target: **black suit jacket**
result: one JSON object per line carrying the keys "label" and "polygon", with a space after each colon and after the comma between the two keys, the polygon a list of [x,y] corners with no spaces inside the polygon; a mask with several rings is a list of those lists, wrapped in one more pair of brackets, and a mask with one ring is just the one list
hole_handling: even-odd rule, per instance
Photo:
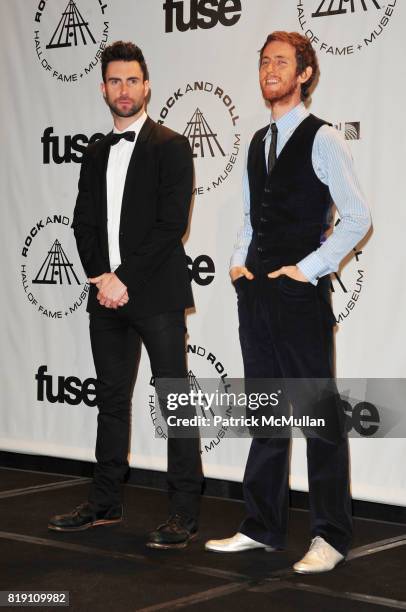
{"label": "black suit jacket", "polygon": [[[193,181],[193,166],[192,155],[188,139],[165,127],[147,118],[138,136],[128,168],[123,195],[119,234],[121,264],[114,272],[128,288],[129,303],[120,309],[130,310],[134,317],[143,317],[193,306],[193,301],[185,253],[181,239],[187,228]],[[84,154],[79,181],[79,190],[72,223],[79,253],[87,277],[94,277],[110,270],[107,228],[107,203],[106,174],[111,138],[111,133],[102,139],[88,146]],[[96,298],[97,290],[92,284],[89,294],[87,311],[112,317],[116,312],[99,305]]]}

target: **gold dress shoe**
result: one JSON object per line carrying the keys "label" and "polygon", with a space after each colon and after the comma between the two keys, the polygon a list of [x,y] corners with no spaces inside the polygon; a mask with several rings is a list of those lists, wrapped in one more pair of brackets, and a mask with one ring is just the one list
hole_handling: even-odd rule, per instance
{"label": "gold dress shoe", "polygon": [[305,556],[299,561],[292,566],[295,572],[303,574],[320,573],[330,571],[335,568],[337,564],[344,560],[344,556],[340,553],[320,536],[316,536],[312,541],[309,549]]}
{"label": "gold dress shoe", "polygon": [[241,533],[238,532],[230,538],[218,540],[210,540],[206,542],[205,549],[214,552],[235,553],[255,549],[263,549],[267,552],[272,552],[277,550],[275,548],[252,539]]}

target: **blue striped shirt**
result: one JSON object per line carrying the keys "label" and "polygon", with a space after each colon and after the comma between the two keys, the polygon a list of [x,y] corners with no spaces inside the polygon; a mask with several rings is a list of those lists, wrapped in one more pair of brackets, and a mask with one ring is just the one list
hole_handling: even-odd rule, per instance
{"label": "blue striped shirt", "polygon": [[[371,224],[370,212],[356,175],[353,160],[348,145],[337,129],[324,124],[316,133],[312,153],[312,164],[317,176],[329,189],[331,196],[340,216],[341,221],[319,248],[309,254],[296,264],[308,280],[316,285],[318,278],[337,271],[341,261],[358,243],[366,234]],[[252,236],[252,228],[250,218],[250,197],[247,166],[246,166],[243,181],[243,194],[244,222],[238,234],[230,266],[244,266],[248,249]],[[275,122],[278,129],[277,152],[278,156],[294,131],[309,114],[303,103],[302,102]],[[265,137],[265,157],[267,160],[271,139],[271,127]],[[333,221],[330,208],[329,221]]]}

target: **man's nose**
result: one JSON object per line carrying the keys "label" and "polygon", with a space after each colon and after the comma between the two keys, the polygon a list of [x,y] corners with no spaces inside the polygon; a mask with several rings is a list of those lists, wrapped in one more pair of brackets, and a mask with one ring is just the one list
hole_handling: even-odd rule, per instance
{"label": "man's nose", "polygon": [[271,59],[267,65],[267,73],[275,73],[277,69],[277,63],[274,61],[272,60]]}

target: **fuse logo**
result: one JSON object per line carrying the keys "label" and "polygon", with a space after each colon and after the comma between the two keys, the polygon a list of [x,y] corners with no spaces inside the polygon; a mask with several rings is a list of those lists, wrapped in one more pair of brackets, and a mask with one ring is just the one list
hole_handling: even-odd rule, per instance
{"label": "fuse logo", "polygon": [[[173,33],[174,27],[180,32],[184,32],[190,30],[214,28],[219,23],[224,26],[229,27],[235,25],[239,20],[241,16],[241,0],[191,0],[187,1],[179,0],[166,0],[163,6],[165,14],[165,33]],[[185,16],[186,9],[185,5],[189,5],[189,21]]]}
{"label": "fuse logo", "polygon": [[54,133],[54,128],[51,126],[45,129],[41,138],[43,157],[43,164],[48,164],[53,163],[57,164],[76,163],[81,163],[84,152],[88,145],[104,137],[104,133],[96,133],[89,137],[84,134],[66,135],[60,137]]}
{"label": "fuse logo", "polygon": [[81,381],[78,377],[72,376],[65,377],[61,376],[55,377],[47,373],[47,365],[41,365],[38,370],[35,376],[37,383],[37,400],[42,402],[47,401],[50,403],[66,403],[70,405],[78,405],[82,402],[90,407],[96,406],[96,379],[90,378]]}
{"label": "fuse logo", "polygon": [[201,286],[206,286],[212,283],[214,279],[215,275],[215,266],[214,262],[210,256],[206,255],[200,255],[193,260],[191,257],[187,256],[187,262],[189,274],[190,282],[194,281]]}

